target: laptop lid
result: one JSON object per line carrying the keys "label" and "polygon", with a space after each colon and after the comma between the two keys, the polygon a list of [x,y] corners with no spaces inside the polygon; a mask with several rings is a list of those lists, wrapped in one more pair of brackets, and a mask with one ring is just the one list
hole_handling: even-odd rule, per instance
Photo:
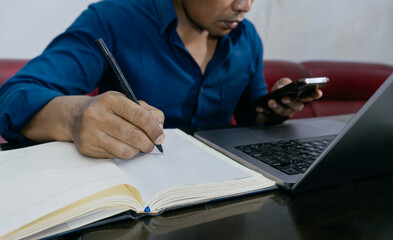
{"label": "laptop lid", "polygon": [[[393,128],[393,114],[387,115],[390,102],[393,102],[393,73],[380,87],[348,124],[339,121],[320,118],[293,120],[280,125],[264,127],[235,128],[218,130],[200,131],[195,133],[195,137],[244,165],[274,180],[279,185],[294,192],[300,192],[377,175],[393,171],[393,150],[386,148],[393,137]],[[298,139],[319,137],[334,134],[339,134],[329,146],[307,170],[304,174],[288,175],[238,150],[235,146],[289,139]],[[374,166],[369,166],[372,160]]]}
{"label": "laptop lid", "polygon": [[292,187],[292,192],[301,192],[335,184],[343,183],[388,173],[393,171],[393,148],[391,144],[393,143],[393,113],[392,109],[393,97],[393,73],[380,87],[344,128],[328,147]]}

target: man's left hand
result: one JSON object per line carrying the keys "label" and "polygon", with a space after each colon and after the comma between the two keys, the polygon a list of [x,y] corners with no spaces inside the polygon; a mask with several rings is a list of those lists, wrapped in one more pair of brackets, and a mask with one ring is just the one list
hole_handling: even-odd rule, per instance
{"label": "man's left hand", "polygon": [[[255,110],[259,113],[257,118],[257,122],[261,122],[265,124],[276,124],[281,123],[291,117],[297,112],[301,111],[304,107],[304,103],[313,101],[322,97],[322,90],[316,89],[313,93],[307,96],[302,98],[298,97],[295,98],[287,96],[283,97],[279,102],[273,99],[269,99],[267,106],[270,108],[266,109],[259,107]],[[281,88],[288,84],[292,82],[292,80],[288,78],[282,78],[275,83],[272,88],[271,91]]]}

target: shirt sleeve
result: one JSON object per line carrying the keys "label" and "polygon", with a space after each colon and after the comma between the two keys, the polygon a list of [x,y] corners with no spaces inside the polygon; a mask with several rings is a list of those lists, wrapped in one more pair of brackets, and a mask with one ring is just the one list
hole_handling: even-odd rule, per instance
{"label": "shirt sleeve", "polygon": [[108,27],[105,26],[94,5],[85,10],[81,15],[65,32],[53,40],[41,55],[33,59],[14,76],[3,84],[0,89],[0,134],[7,140],[12,142],[29,143],[31,142],[18,133],[32,117],[46,104],[55,97],[65,95],[80,95],[88,93],[95,89],[101,77],[105,67],[105,60],[102,56],[94,41],[100,37],[106,38],[110,38]]}

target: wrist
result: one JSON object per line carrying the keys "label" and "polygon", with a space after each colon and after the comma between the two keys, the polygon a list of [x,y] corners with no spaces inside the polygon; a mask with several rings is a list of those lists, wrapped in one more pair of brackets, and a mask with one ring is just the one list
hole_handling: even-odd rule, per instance
{"label": "wrist", "polygon": [[50,101],[38,112],[34,116],[24,127],[20,132],[27,138],[36,142],[59,141],[73,141],[73,129],[76,122],[78,111],[79,113],[84,104],[90,97],[86,96],[59,96]]}
{"label": "wrist", "polygon": [[64,110],[65,115],[63,115],[63,119],[58,121],[63,126],[59,126],[61,129],[62,134],[58,137],[64,137],[66,142],[67,141],[75,141],[74,136],[75,129],[79,128],[79,127],[81,123],[81,116],[85,107],[87,103],[92,97],[90,96],[66,96],[67,100],[64,101],[65,105]]}

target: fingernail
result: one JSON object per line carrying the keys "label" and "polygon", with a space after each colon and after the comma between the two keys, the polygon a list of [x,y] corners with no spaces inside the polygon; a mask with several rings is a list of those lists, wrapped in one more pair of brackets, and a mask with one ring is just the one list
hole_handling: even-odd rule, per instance
{"label": "fingernail", "polygon": [[163,125],[160,121],[159,125],[161,129],[163,129]]}
{"label": "fingernail", "polygon": [[281,101],[285,104],[290,104],[291,102],[291,100],[287,98],[285,98]]}
{"label": "fingernail", "polygon": [[163,134],[159,136],[154,142],[154,144],[158,145],[163,143],[165,139],[165,135]]}
{"label": "fingernail", "polygon": [[276,108],[277,106],[276,102],[275,104],[274,102],[271,106],[271,108]]}

